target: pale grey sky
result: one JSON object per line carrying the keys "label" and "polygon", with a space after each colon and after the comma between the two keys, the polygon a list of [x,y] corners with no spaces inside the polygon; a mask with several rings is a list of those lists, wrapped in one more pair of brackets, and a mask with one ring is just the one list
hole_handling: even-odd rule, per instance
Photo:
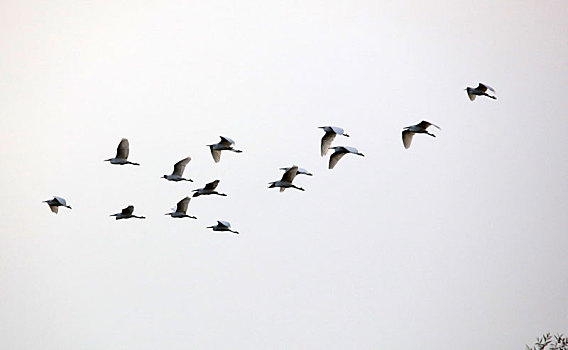
{"label": "pale grey sky", "polygon": [[[567,185],[568,75],[568,3],[564,1],[405,1],[97,1],[19,1],[0,4],[0,180],[3,196],[0,225],[0,346],[9,349],[383,349],[405,346],[427,349],[521,349],[546,330],[568,332]],[[352,136],[335,142],[356,147],[367,157],[345,156],[332,172],[319,154],[320,125],[340,125]],[[198,198],[190,203],[190,213],[199,220],[174,220],[164,214],[193,189],[217,178],[228,197]],[[295,179],[307,192],[267,190],[267,183],[282,176],[278,168],[296,163],[315,174]],[[441,126],[437,139],[417,136],[409,150],[402,148],[401,128],[427,119]],[[219,134],[234,138],[243,154],[224,154],[219,164],[214,164],[206,144],[217,142]],[[196,183],[170,183],[159,177],[171,172],[173,163],[187,156],[193,157],[186,170]],[[122,136],[130,139],[130,158],[141,167],[113,166],[102,161],[113,156]],[[469,101],[463,88],[484,82],[496,88],[498,99]],[[130,203],[147,221],[116,221],[109,216]],[[54,216],[43,202],[54,194],[65,197],[74,210],[63,209]],[[218,219],[230,220],[240,236],[205,230]]]}

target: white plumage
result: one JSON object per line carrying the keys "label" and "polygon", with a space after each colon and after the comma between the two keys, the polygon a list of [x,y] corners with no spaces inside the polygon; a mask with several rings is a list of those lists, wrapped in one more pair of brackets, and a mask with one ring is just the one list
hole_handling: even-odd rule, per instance
{"label": "white plumage", "polygon": [[431,136],[436,137],[435,135],[427,131],[428,127],[433,126],[441,130],[438,126],[427,121],[422,121],[415,125],[409,126],[404,128],[402,134],[403,145],[407,150],[410,146],[415,133],[423,133]]}
{"label": "white plumage", "polygon": [[133,215],[134,207],[133,205],[129,205],[129,206],[125,208],[119,213],[115,214],[111,214],[110,216],[115,216],[116,220],[133,218],[144,219],[147,217]]}
{"label": "white plumage", "polygon": [[43,201],[43,202],[48,204],[52,212],[56,214],[58,213],[58,207],[61,206],[71,209],[72,209],[71,206],[67,205],[66,201],[63,197],[54,196],[54,198],[49,200]]}
{"label": "white plumage", "polygon": [[231,229],[231,224],[227,221],[223,221],[219,220],[221,221],[217,221],[217,225],[208,227],[206,228],[210,228],[214,231],[227,231],[232,232],[236,234],[239,234],[239,232]]}
{"label": "white plumage", "polygon": [[183,178],[183,174],[186,167],[189,162],[191,161],[191,157],[187,157],[175,163],[173,173],[170,175],[163,175],[163,178],[167,179],[169,181],[176,181],[174,182],[183,181],[188,181],[193,182],[193,180],[189,179]]}
{"label": "white plumage", "polygon": [[[185,197],[177,203],[177,205],[174,211],[170,213],[166,213],[165,215],[169,215],[173,218],[189,218],[198,219],[194,216],[190,216],[186,214],[188,209],[189,201],[190,203],[191,198],[187,197]],[[171,209],[174,210],[174,208]]]}
{"label": "white plumage", "polygon": [[123,165],[128,164],[137,165],[141,165],[138,163],[136,163],[128,161],[127,159],[129,155],[129,141],[125,138],[123,138],[120,142],[117,148],[117,152],[115,157],[113,158],[107,159],[104,161],[108,161],[112,164],[116,164]]}
{"label": "white plumage", "polygon": [[343,129],[339,127],[331,126],[324,126],[322,127],[317,127],[322,129],[326,132],[324,136],[322,137],[321,142],[321,155],[322,157],[326,155],[336,135],[342,135],[346,137],[349,137],[349,135],[345,133]]}
{"label": "white plumage", "polygon": [[[476,88],[466,87],[466,91],[468,96],[471,101],[474,101],[477,96],[486,96],[492,99],[496,99],[496,96],[494,95],[495,91],[494,89],[487,85],[480,82]],[[492,91],[493,95],[488,94],[487,91]]]}
{"label": "white plumage", "polygon": [[335,152],[330,156],[328,169],[333,169],[340,159],[345,155],[350,153],[351,154],[359,155],[360,156],[364,156],[364,154],[360,153],[356,148],[348,146],[337,146],[335,147],[330,147],[330,148],[335,150]]}
{"label": "white plumage", "polygon": [[232,147],[236,144],[235,143],[232,139],[228,138],[229,137],[220,136],[221,141],[219,143],[208,145],[211,151],[212,157],[217,164],[220,160],[221,156],[221,151],[225,150],[239,153],[243,152],[241,150],[235,149]]}
{"label": "white plumage", "polygon": [[273,188],[278,187],[280,188],[280,192],[282,192],[287,188],[294,188],[299,190],[304,191],[304,189],[300,187],[293,185],[292,183],[295,177],[297,176],[298,172],[298,167],[296,166],[292,166],[286,170],[281,179],[281,180],[268,183],[270,184],[269,188]]}

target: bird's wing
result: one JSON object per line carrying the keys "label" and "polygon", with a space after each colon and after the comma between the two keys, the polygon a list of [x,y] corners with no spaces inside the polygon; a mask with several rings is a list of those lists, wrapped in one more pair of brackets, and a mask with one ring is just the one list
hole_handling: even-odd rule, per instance
{"label": "bird's wing", "polygon": [[494,94],[495,90],[493,88],[485,84],[479,83],[478,90],[481,86],[485,89],[483,91],[485,92],[487,89],[493,92]]}
{"label": "bird's wing", "polygon": [[358,149],[354,148],[356,147],[347,146],[343,146],[343,148],[347,150],[348,152],[353,153],[359,153]]}
{"label": "bird's wing", "polygon": [[470,90],[467,90],[468,98],[469,96],[470,101],[474,101],[476,99],[476,95],[471,93],[470,94]]}
{"label": "bird's wing", "polygon": [[230,228],[231,226],[229,222],[225,221],[217,221],[219,226],[223,226],[227,228]]}
{"label": "bird's wing", "polygon": [[229,147],[235,144],[235,142],[231,139],[227,137],[221,136],[220,137],[221,139],[220,144],[224,145],[228,147]]}
{"label": "bird's wing", "polygon": [[334,133],[342,135],[344,134],[344,130],[342,128],[333,126],[332,125],[331,129]]}
{"label": "bird's wing", "polygon": [[190,198],[188,197],[186,197],[177,203],[176,212],[186,213],[187,211],[190,200]]}
{"label": "bird's wing", "polygon": [[402,133],[402,138],[405,149],[407,149],[410,147],[414,133],[410,131],[406,130],[405,129]]}
{"label": "bird's wing", "polygon": [[439,129],[441,128],[436,125],[427,121],[421,121],[420,123],[416,125],[418,127],[423,129],[427,129],[428,127],[433,126]]}
{"label": "bird's wing", "polygon": [[333,169],[338,162],[346,153],[338,152],[336,152],[332,154],[329,161],[329,169]]}
{"label": "bird's wing", "polygon": [[123,138],[120,142],[118,146],[117,151],[116,158],[123,159],[127,159],[129,154],[129,141],[125,138]]}
{"label": "bird's wing", "polygon": [[174,169],[173,174],[176,175],[182,176],[186,166],[189,162],[191,159],[191,157],[188,157],[178,162],[174,165]]}
{"label": "bird's wing", "polygon": [[206,184],[204,188],[206,190],[214,190],[218,185],[220,181],[221,180],[216,180],[212,182]]}
{"label": "bird's wing", "polygon": [[126,215],[132,215],[134,208],[134,206],[130,205],[129,206],[123,209],[122,208],[121,214]]}
{"label": "bird's wing", "polygon": [[416,127],[424,129],[426,129],[433,124],[429,123],[431,122],[426,121],[422,121],[416,125]]}
{"label": "bird's wing", "polygon": [[292,183],[292,182],[296,176],[298,171],[298,166],[293,166],[284,173],[282,177],[281,181]]}
{"label": "bird's wing", "polygon": [[221,156],[221,151],[219,150],[214,150],[212,147],[211,149],[211,153],[214,160],[217,164],[220,160]]}
{"label": "bird's wing", "polygon": [[54,199],[58,202],[63,206],[66,206],[66,200],[64,198],[56,196],[54,196]]}
{"label": "bird's wing", "polygon": [[487,86],[481,83],[480,82],[476,88],[476,90],[478,90],[482,92],[486,92],[488,88]]}
{"label": "bird's wing", "polygon": [[335,133],[330,132],[326,132],[326,134],[322,137],[321,144],[321,156],[323,156],[327,154],[328,150],[332,143],[336,135]]}
{"label": "bird's wing", "polygon": [[52,212],[56,214],[58,213],[58,206],[55,206],[51,205],[49,206]]}

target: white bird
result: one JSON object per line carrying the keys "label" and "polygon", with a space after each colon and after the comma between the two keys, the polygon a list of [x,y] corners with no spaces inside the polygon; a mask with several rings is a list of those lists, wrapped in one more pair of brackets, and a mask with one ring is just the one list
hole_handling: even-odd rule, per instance
{"label": "white bird", "polygon": [[165,215],[169,215],[173,218],[186,218],[198,219],[194,216],[190,216],[186,214],[188,207],[188,206],[191,199],[192,198],[186,197],[184,198],[178,202],[176,208],[171,209],[176,211],[170,213],[166,213]]}
{"label": "white bird", "polygon": [[58,213],[58,207],[61,206],[66,207],[72,210],[71,206],[67,205],[66,201],[63,197],[54,196],[54,198],[49,200],[43,201],[43,202],[48,204],[52,212],[56,214]]}
{"label": "white bird", "polygon": [[163,178],[167,179],[169,181],[176,181],[174,182],[183,181],[188,181],[193,182],[193,180],[184,178],[182,176],[187,165],[191,160],[191,157],[188,157],[181,160],[174,165],[174,169],[172,174],[170,175],[163,175]]}
{"label": "white bird", "polygon": [[206,184],[204,188],[197,189],[192,191],[195,192],[192,197],[197,197],[201,195],[209,195],[214,194],[222,196],[227,196],[226,194],[217,192],[215,190],[218,185],[220,181],[221,180],[216,180],[214,181]]}
{"label": "white bird", "polygon": [[496,96],[488,94],[487,95],[487,90],[491,91],[494,95],[495,91],[495,90],[489,86],[482,83],[479,83],[477,87],[476,88],[466,87],[467,94],[470,100],[474,101],[477,96],[486,96],[492,99],[496,99]]}
{"label": "white bird", "polygon": [[[303,175],[312,176],[314,175],[307,170],[303,168],[298,167],[297,174],[298,175]],[[283,167],[285,168],[280,168],[280,170],[288,171],[293,167]]]}
{"label": "white bird", "polygon": [[109,215],[111,216],[115,216],[116,218],[116,220],[123,219],[135,218],[142,219],[146,219],[146,217],[133,215],[134,207],[133,205],[129,205],[129,206],[123,209],[122,209],[121,213],[113,214]]}
{"label": "white bird", "polygon": [[298,187],[292,184],[292,183],[298,172],[298,167],[296,166],[292,166],[284,173],[281,180],[268,183],[270,184],[269,188],[273,188],[278,187],[280,188],[280,192],[282,192],[287,188],[295,188],[299,190],[304,191],[304,189],[300,187]]}
{"label": "white bird", "polygon": [[343,129],[339,127],[331,126],[324,126],[322,127],[317,127],[322,129],[326,132],[324,136],[322,137],[321,142],[321,155],[322,157],[326,155],[336,135],[342,135],[346,137],[349,137],[349,135],[345,133]]}
{"label": "white bird", "polygon": [[217,221],[217,225],[208,227],[206,228],[210,228],[214,231],[228,231],[232,232],[236,234],[240,234],[239,233],[238,231],[231,230],[231,224],[227,221]]}
{"label": "white bird", "polygon": [[236,144],[235,143],[232,139],[228,138],[229,137],[220,136],[221,140],[219,143],[208,145],[211,151],[212,157],[217,164],[220,160],[221,155],[221,151],[225,150],[232,151],[237,153],[241,153],[243,151],[235,149],[232,147]]}
{"label": "white bird", "polygon": [[330,147],[330,148],[335,150],[335,151],[331,156],[329,162],[329,169],[333,169],[337,163],[344,155],[349,153],[354,154],[361,156],[364,156],[364,154],[360,153],[356,148],[347,146],[337,146],[335,147]]}
{"label": "white bird", "polygon": [[423,133],[431,136],[436,137],[435,135],[427,131],[427,127],[433,126],[441,130],[438,126],[429,122],[425,121],[421,121],[421,122],[415,125],[409,126],[404,128],[402,132],[402,138],[404,146],[407,150],[410,146],[415,133]]}
{"label": "white bird", "polygon": [[105,160],[105,161],[109,161],[112,164],[117,164],[122,165],[126,164],[139,165],[141,164],[137,163],[131,162],[127,160],[129,153],[129,141],[125,138],[123,138],[120,142],[117,148],[117,150],[116,157]]}

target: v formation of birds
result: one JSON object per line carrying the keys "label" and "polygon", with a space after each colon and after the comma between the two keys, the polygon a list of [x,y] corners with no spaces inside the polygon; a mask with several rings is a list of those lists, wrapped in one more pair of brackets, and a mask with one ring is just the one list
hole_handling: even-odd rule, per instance
{"label": "v formation of birds", "polygon": [[[326,156],[330,148],[334,150],[329,159],[328,169],[333,169],[342,157],[349,154],[364,156],[357,148],[349,146],[331,146],[337,135],[350,137],[342,128],[335,126],[319,126],[325,133],[321,140],[321,157]],[[181,199],[168,215],[174,218],[185,218],[198,219],[187,213],[191,199],[204,195],[210,195],[227,196],[227,194],[216,191],[221,180],[216,180],[206,184],[203,188],[194,189],[192,197],[186,197]],[[294,185],[293,181],[297,175],[313,176],[308,170],[295,166],[279,168],[285,172],[280,180],[269,182],[269,188],[278,188],[281,193],[290,187],[305,192],[304,188]],[[427,130],[432,126],[441,130],[437,125],[424,120],[415,125],[404,127],[402,133],[403,146],[408,150],[415,134],[425,134],[433,137],[437,137]],[[243,152],[234,148],[235,142],[228,137],[220,136],[221,140],[217,143],[209,145],[212,157],[215,163],[220,163],[222,151],[229,151],[237,153]],[[117,148],[116,157],[104,160],[117,165],[132,165],[139,166],[139,163],[129,161],[129,141],[123,137]],[[186,168],[192,157],[187,157],[174,164],[173,174],[161,176],[166,180],[175,182],[184,181],[192,182],[194,180],[182,177]],[[466,87],[467,95],[472,102],[479,96],[484,96],[496,100],[495,90],[486,84],[480,83],[476,88]],[[55,195],[52,199],[44,201],[50,208],[53,213],[57,214],[59,206],[71,209],[64,198]],[[133,218],[142,219],[147,217],[134,215],[134,205],[129,205],[119,213],[111,214],[116,220]],[[239,232],[231,229],[231,225],[228,221],[218,220],[216,225],[205,227],[214,231],[221,231],[239,234]]]}

